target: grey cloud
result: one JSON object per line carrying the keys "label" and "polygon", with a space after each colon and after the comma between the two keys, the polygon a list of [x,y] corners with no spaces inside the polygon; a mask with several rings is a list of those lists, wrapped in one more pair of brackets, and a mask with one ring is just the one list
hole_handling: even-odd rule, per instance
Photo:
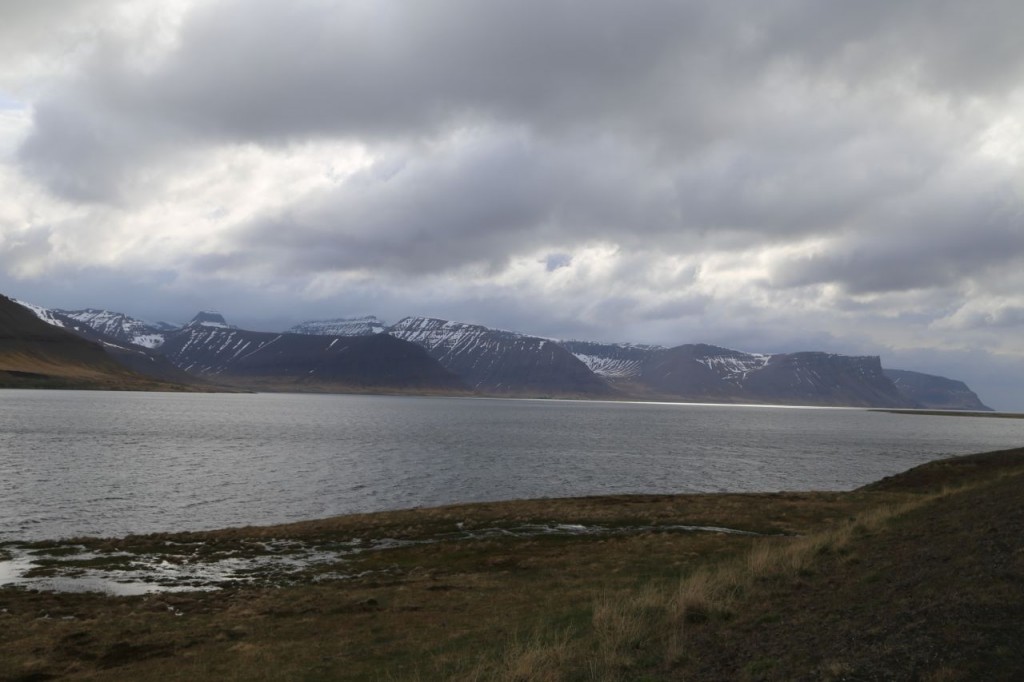
{"label": "grey cloud", "polygon": [[[68,84],[57,84],[57,94],[37,102],[36,127],[22,157],[57,191],[69,196],[106,169],[116,179],[149,155],[145,148],[170,130],[195,144],[256,141],[275,145],[325,136],[366,140],[433,137],[465,125],[520,125],[546,136],[607,131],[677,156],[752,132],[768,136],[776,134],[766,116],[787,117],[772,101],[778,69],[790,70],[793,83],[827,88],[859,78],[858,88],[902,71],[928,75],[918,86],[955,94],[964,83],[1013,82],[1024,62],[1024,48],[1017,39],[1020,9],[995,0],[968,7],[943,2],[934,21],[919,21],[936,13],[932,3],[859,3],[850,7],[792,0],[784,3],[706,3],[653,0],[627,5],[609,0],[583,4],[535,0],[480,3],[469,0],[442,0],[395,6],[346,3],[225,0],[198,6],[184,23],[178,48],[153,68],[139,69],[115,43],[98,52]],[[104,150],[108,168],[96,168],[78,152],[96,135],[94,127],[71,122],[79,114],[87,121],[110,116],[121,141]],[[979,31],[962,31],[961,13],[991,15],[983,25],[995,33],[984,45]],[[879,67],[868,73],[849,51],[875,55]]]}
{"label": "grey cloud", "polygon": [[964,279],[983,279],[987,271],[1024,260],[1024,216],[1012,200],[1012,190],[1000,192],[998,187],[959,194],[954,191],[944,195],[945,186],[940,184],[907,203],[914,210],[894,210],[876,217],[877,223],[864,221],[857,230],[851,230],[833,240],[827,249],[810,256],[789,260],[777,266],[771,284],[782,288],[827,283],[841,284],[849,293],[861,294],[947,286]]}
{"label": "grey cloud", "polygon": [[62,39],[72,40],[89,30],[89,26],[82,26],[79,22],[89,18],[96,19],[102,16],[116,4],[116,0],[51,0],[28,2],[21,0],[0,0],[0,16],[4,17],[0,24],[0,57],[6,62],[38,56],[40,46],[47,50]]}
{"label": "grey cloud", "polygon": [[674,295],[670,299],[648,306],[640,306],[640,312],[639,317],[643,320],[676,320],[683,317],[698,315],[704,312],[712,303],[711,297],[699,295]]}
{"label": "grey cloud", "polygon": [[983,322],[984,325],[999,328],[1024,327],[1024,306],[1006,306],[998,309],[986,316]]}
{"label": "grey cloud", "polygon": [[333,192],[321,192],[296,203],[284,214],[264,218],[240,229],[238,242],[257,258],[263,253],[290,269],[297,267],[313,271],[384,270],[417,274],[447,270],[467,263],[485,261],[498,269],[514,251],[516,243],[542,229],[553,192],[546,160],[533,157],[529,149],[514,141],[505,140],[466,150],[459,158],[430,161],[412,160],[396,173],[383,179],[371,172],[350,181]]}
{"label": "grey cloud", "polygon": [[669,187],[636,177],[643,174],[642,161],[601,145],[548,146],[520,134],[504,131],[475,136],[464,144],[435,155],[412,157],[400,163],[385,161],[386,174],[370,169],[336,188],[296,199],[288,209],[238,227],[231,241],[238,246],[232,254],[212,258],[207,264],[225,269],[246,268],[247,264],[272,262],[283,271],[344,271],[379,270],[410,275],[444,271],[478,263],[499,271],[511,257],[563,243],[612,238],[642,246],[653,233],[669,233],[676,227],[674,197]]}
{"label": "grey cloud", "polygon": [[0,222],[0,263],[5,271],[11,272],[44,260],[53,250],[51,239],[54,229],[50,226],[37,226],[27,230],[19,230],[13,225],[6,225]]}
{"label": "grey cloud", "polygon": [[103,102],[97,102],[91,93],[81,92],[63,93],[59,102],[50,101],[37,108],[34,115],[35,129],[48,131],[46,135],[34,134],[18,149],[18,156],[24,168],[30,175],[46,182],[51,190],[60,196],[75,202],[91,203],[96,202],[117,204],[129,201],[134,186],[147,175],[147,164],[167,149],[171,138],[159,129],[159,123],[125,119],[122,112],[108,109]]}
{"label": "grey cloud", "polygon": [[[499,271],[514,256],[603,240],[639,254],[655,246],[661,253],[696,254],[717,249],[740,250],[817,235],[828,236],[833,247],[816,255],[786,261],[777,267],[769,284],[781,288],[838,282],[854,293],[946,285],[1023,255],[1020,203],[1006,187],[1012,180],[1001,166],[983,167],[941,159],[928,135],[897,140],[888,135],[865,135],[836,144],[782,151],[758,143],[688,156],[670,163],[630,146],[628,140],[545,139],[514,130],[482,130],[426,154],[409,147],[339,186],[294,199],[287,209],[235,227],[232,253],[203,262],[226,272],[268,262],[280,273],[375,270],[412,276],[480,264]],[[899,162],[886,161],[889,153],[898,155]]]}
{"label": "grey cloud", "polygon": [[[992,199],[983,184],[1007,181],[995,170],[985,175],[954,167],[955,173],[980,175],[971,185],[951,186],[957,179],[936,180],[936,168],[941,166],[929,135],[866,134],[829,144],[786,149],[752,140],[744,147],[730,146],[671,160],[631,145],[629,139],[568,137],[552,140],[513,129],[483,129],[426,154],[413,147],[334,188],[294,199],[286,211],[260,217],[235,229],[235,253],[210,263],[222,268],[240,268],[251,262],[274,262],[280,270],[336,271],[378,269],[409,274],[443,271],[477,263],[499,270],[511,256],[602,240],[641,253],[655,245],[663,253],[695,254],[716,249],[742,250],[812,235],[848,235],[839,251],[787,265],[773,280],[776,286],[794,286],[843,279],[855,289],[888,285],[858,261],[875,259],[887,277],[919,279],[915,266],[935,275],[959,276],[979,265],[941,270],[923,261],[892,271],[893,260],[930,252],[955,261],[963,257],[958,239],[970,225],[971,253],[1007,258],[1005,239],[1016,228],[1012,216],[987,216]],[[918,245],[923,227],[950,236]],[[887,162],[887,154],[897,154],[899,162]]]}

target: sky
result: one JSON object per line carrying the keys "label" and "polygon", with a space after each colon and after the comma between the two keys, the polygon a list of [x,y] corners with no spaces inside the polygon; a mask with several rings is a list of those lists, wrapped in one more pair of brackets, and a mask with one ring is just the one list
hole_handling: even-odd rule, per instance
{"label": "sky", "polygon": [[288,0],[0,0],[0,293],[51,308],[108,308],[153,321],[185,322],[200,309],[216,309],[242,328],[279,331],[303,320],[374,314],[391,323],[407,315],[432,316],[559,338],[672,345],[701,342],[756,352],[823,351],[881,356],[883,365],[962,378],[996,409],[1024,410],[1024,44],[1024,6],[1016,0],[708,1],[674,0]]}

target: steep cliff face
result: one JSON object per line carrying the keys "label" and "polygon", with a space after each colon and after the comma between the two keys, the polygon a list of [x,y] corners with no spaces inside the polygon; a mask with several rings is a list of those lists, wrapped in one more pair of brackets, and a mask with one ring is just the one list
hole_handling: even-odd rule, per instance
{"label": "steep cliff face", "polygon": [[787,404],[892,407],[913,407],[917,403],[901,393],[882,372],[879,358],[846,356],[813,352],[774,355],[749,353],[703,344],[688,344],[672,348],[567,342],[566,346],[591,368],[625,391],[637,397],[662,397],[693,401],[730,402],[760,402]]}
{"label": "steep cliff face", "polygon": [[750,395],[795,404],[876,407],[916,407],[915,403],[901,394],[883,373],[879,356],[847,356],[817,352],[772,355],[761,370],[750,374],[744,385]]}
{"label": "steep cliff face", "polygon": [[611,394],[611,390],[606,382],[589,370],[586,365],[555,341],[474,325],[429,318],[412,317],[403,319],[388,330],[390,335],[422,346],[445,367],[457,375],[474,390],[488,393],[523,395],[600,396]]}
{"label": "steep cliff face", "polygon": [[931,409],[967,411],[992,411],[964,382],[934,375],[904,370],[893,370],[887,369],[883,372],[895,385],[901,394],[918,404],[923,408]]}

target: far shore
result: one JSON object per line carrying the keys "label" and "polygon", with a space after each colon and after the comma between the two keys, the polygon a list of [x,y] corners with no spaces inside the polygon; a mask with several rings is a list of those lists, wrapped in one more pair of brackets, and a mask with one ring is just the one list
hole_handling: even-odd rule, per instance
{"label": "far shore", "polygon": [[869,411],[903,414],[933,416],[949,416],[972,417],[1019,419],[1024,418],[1024,413],[976,411],[940,410],[916,409],[889,409],[871,408]]}

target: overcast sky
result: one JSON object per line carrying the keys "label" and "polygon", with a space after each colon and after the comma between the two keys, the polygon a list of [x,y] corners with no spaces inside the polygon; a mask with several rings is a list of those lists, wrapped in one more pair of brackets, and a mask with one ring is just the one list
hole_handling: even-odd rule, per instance
{"label": "overcast sky", "polygon": [[0,292],[51,308],[104,307],[152,320],[186,321],[200,308],[219,310],[240,327],[276,330],[306,319],[375,314],[390,322],[407,315],[429,315],[554,337],[667,344],[706,342],[751,351],[821,350],[882,356],[884,366],[938,373],[965,380],[996,408],[1024,410],[1024,5],[1017,1],[632,0],[196,0],[0,0]]}

